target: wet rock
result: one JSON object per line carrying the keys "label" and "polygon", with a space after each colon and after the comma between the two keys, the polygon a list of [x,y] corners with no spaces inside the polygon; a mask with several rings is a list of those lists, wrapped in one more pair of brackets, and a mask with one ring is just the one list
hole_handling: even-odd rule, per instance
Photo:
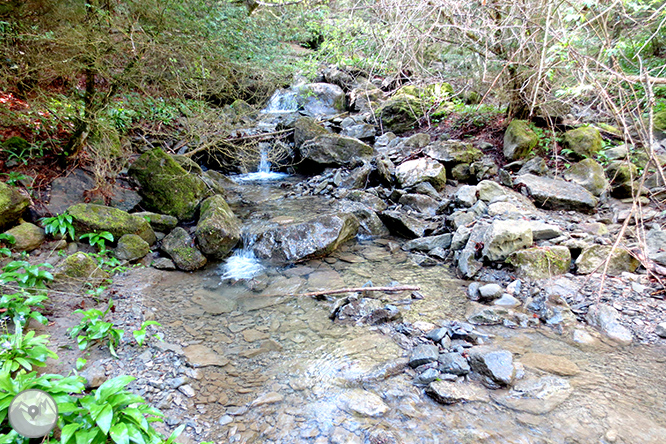
{"label": "wet rock", "polygon": [[202,179],[194,174],[190,174],[171,157],[158,148],[143,154],[136,162],[134,162],[127,173],[141,185],[140,193],[147,208],[153,211],[173,216],[181,220],[189,220],[193,218],[199,203],[207,194],[207,189]]}
{"label": "wet rock", "polygon": [[553,410],[565,401],[572,394],[573,390],[567,380],[556,376],[544,376],[539,378],[530,378],[518,381],[510,391],[506,392],[495,392],[491,395],[494,400],[500,404],[517,411],[521,411],[537,415],[543,415]]}
{"label": "wet rock", "polygon": [[488,306],[475,303],[470,303],[470,306],[467,312],[466,317],[467,321],[475,325],[497,325],[502,324],[504,319],[508,312],[506,308],[497,306]]}
{"label": "wet rock", "polygon": [[590,245],[584,248],[575,263],[579,274],[589,274],[594,272],[603,273],[604,262],[609,255],[611,255],[607,270],[608,275],[619,275],[623,272],[627,271],[631,273],[635,271],[639,264],[638,260],[633,257],[625,248],[619,247],[615,249],[611,256],[612,245],[598,245]]}
{"label": "wet rock", "polygon": [[589,324],[596,327],[605,335],[611,339],[623,345],[630,345],[633,339],[631,331],[619,323],[619,314],[615,308],[604,304],[597,304],[589,307],[586,319]]}
{"label": "wet rock", "polygon": [[140,212],[131,214],[135,216],[141,217],[147,220],[151,226],[155,231],[164,232],[168,232],[177,226],[178,220],[176,217],[167,215],[150,212]]}
{"label": "wet rock", "polygon": [[342,305],[335,314],[336,318],[340,321],[351,321],[355,322],[370,315],[374,312],[383,308],[384,304],[379,300],[370,298],[360,298],[362,299],[354,300],[345,304],[343,299],[342,301]]}
{"label": "wet rock", "polygon": [[269,392],[258,397],[251,403],[251,407],[257,407],[263,405],[269,404],[273,404],[281,402],[284,400],[284,396],[282,394],[275,392]]}
{"label": "wet rock", "polygon": [[167,258],[162,257],[154,260],[151,265],[155,268],[157,269],[166,270],[175,270],[176,268],[174,262]]}
{"label": "wet rock", "polygon": [[538,142],[538,137],[530,127],[528,122],[524,120],[513,120],[507,128],[504,137],[504,145],[503,152],[505,157],[509,160],[515,160],[527,157],[527,156],[536,146]]}
{"label": "wet rock", "polygon": [[315,138],[320,135],[325,135],[329,133],[325,128],[314,119],[310,117],[302,117],[295,122],[294,127],[294,144],[296,149],[298,149],[306,142]]}
{"label": "wet rock", "polygon": [[5,234],[12,236],[15,241],[11,246],[13,251],[21,252],[23,251],[30,252],[41,246],[45,239],[45,233],[43,229],[31,223],[25,222],[5,232]]}
{"label": "wet rock", "polygon": [[480,374],[488,377],[494,382],[500,385],[505,386],[511,385],[515,376],[515,369],[513,363],[513,356],[510,351],[496,349],[487,347],[475,347],[469,350],[469,362],[472,370]]}
{"label": "wet rock", "polygon": [[428,196],[420,194],[404,194],[399,198],[399,203],[416,211],[423,214],[430,216],[434,216],[439,208],[439,202],[432,198]]}
{"label": "wet rock", "polygon": [[579,369],[577,365],[566,357],[536,353],[527,353],[520,358],[520,362],[527,367],[534,368],[550,373],[561,376],[573,376],[579,373]]}
{"label": "wet rock", "polygon": [[405,251],[419,251],[428,252],[437,248],[448,248],[451,244],[452,235],[448,233],[440,235],[423,237],[412,240],[404,244],[402,248]]}
{"label": "wet rock", "polygon": [[399,211],[385,211],[378,214],[381,220],[391,233],[410,239],[418,238],[423,236],[426,227],[422,221]]}
{"label": "wet rock", "polygon": [[507,262],[514,266],[517,272],[520,276],[532,279],[545,279],[553,276],[567,273],[571,265],[571,252],[567,247],[559,246],[548,247],[530,248],[515,252],[508,257]]}
{"label": "wet rock", "polygon": [[488,402],[490,399],[485,389],[476,385],[445,381],[435,381],[430,383],[426,389],[426,394],[431,397],[436,401],[443,404],[453,404],[461,402],[473,402],[475,401]]}
{"label": "wet rock", "polygon": [[200,250],[205,254],[218,259],[224,258],[236,245],[240,239],[241,223],[229,207],[223,197],[219,195],[215,195],[205,200],[201,203],[200,218],[195,231],[195,237]]}
{"label": "wet rock", "polygon": [[362,416],[371,417],[378,417],[382,416],[390,410],[388,406],[384,402],[381,397],[368,391],[360,389],[355,389],[345,392],[340,396],[339,401],[342,408],[346,410]]}
{"label": "wet rock", "polygon": [[459,164],[464,164],[468,165],[481,159],[483,155],[483,152],[469,143],[454,141],[437,141],[427,147],[426,152],[426,156],[444,163],[452,167]]}
{"label": "wet rock", "polygon": [[480,286],[478,290],[480,297],[487,300],[493,300],[502,296],[503,290],[501,286],[497,284],[485,284],[487,285]]}
{"label": "wet rock", "polygon": [[150,252],[150,245],[139,236],[135,234],[124,234],[118,241],[117,246],[114,252],[115,257],[121,260],[134,261],[142,258]]}
{"label": "wet rock", "polygon": [[183,351],[189,363],[195,368],[213,366],[226,366],[231,362],[226,358],[220,355],[211,349],[203,345],[198,344],[196,345],[192,345],[184,348]]}
{"label": "wet rock", "polygon": [[544,159],[538,156],[537,156],[524,163],[516,175],[531,174],[540,176],[545,174],[548,172],[548,168]]}
{"label": "wet rock", "polygon": [[104,231],[111,233],[117,240],[125,234],[135,234],[139,236],[150,245],[154,244],[156,241],[155,233],[148,222],[144,218],[130,214],[124,211],[114,208],[100,205],[90,204],[78,204],[71,207],[67,210],[73,219],[73,225],[78,236],[87,233],[98,233]]}
{"label": "wet rock", "polygon": [[570,168],[565,171],[564,178],[569,181],[579,184],[595,196],[600,196],[608,188],[609,184],[602,166],[597,162],[591,158],[587,158],[578,163],[572,164]]}
{"label": "wet rock", "polygon": [[460,353],[445,353],[439,355],[438,361],[439,363],[439,371],[446,374],[451,374],[461,376],[468,374],[471,370],[470,366],[466,358],[464,358]]}
{"label": "wet rock", "polygon": [[433,368],[429,368],[418,374],[414,381],[415,384],[426,385],[436,380],[440,377],[440,373],[437,369]]}
{"label": "wet rock", "polygon": [[344,213],[330,215],[323,215],[306,222],[293,224],[270,229],[260,234],[253,248],[257,257],[275,262],[298,262],[313,257],[326,255],[335,250],[343,243],[352,238],[357,234],[359,227],[359,222],[353,215]]}
{"label": "wet rock", "polygon": [[183,270],[190,271],[202,268],[207,262],[205,256],[197,249],[191,236],[182,227],[177,227],[162,240],[161,250],[170,256],[173,261],[178,268]]}
{"label": "wet rock", "polygon": [[321,166],[355,166],[362,162],[363,159],[369,160],[373,153],[373,148],[357,139],[333,134],[324,134],[304,143],[299,150],[302,159],[315,163]]}
{"label": "wet rock", "polygon": [[430,345],[424,344],[418,346],[412,350],[409,360],[409,365],[413,368],[426,364],[437,361],[439,356],[439,348],[435,345]]}
{"label": "wet rock", "polygon": [[524,187],[537,205],[546,209],[556,210],[560,209],[571,210],[575,210],[583,212],[590,212],[594,210],[598,202],[597,198],[593,196],[590,192],[578,184],[558,179],[554,179],[527,174],[517,177],[516,184]]}
{"label": "wet rock", "polygon": [[590,126],[588,127],[583,127],[567,131],[563,136],[563,146],[569,149],[573,152],[573,156],[577,158],[590,158],[595,156],[602,148],[602,142],[601,135],[598,129]]}
{"label": "wet rock", "polygon": [[492,223],[490,227],[486,232],[483,239],[483,249],[482,253],[485,258],[491,261],[503,261],[513,252],[520,249],[531,246],[533,241],[531,228],[523,221],[510,220],[506,221],[497,220]]}
{"label": "wet rock", "polygon": [[435,160],[426,157],[405,162],[396,167],[395,175],[398,182],[403,188],[409,188],[423,182],[429,182],[435,189],[439,191],[443,189],[446,183],[446,171],[442,164]]}
{"label": "wet rock", "polygon": [[437,328],[432,330],[425,336],[429,339],[437,343],[441,342],[441,340],[449,335],[449,331],[448,328]]}

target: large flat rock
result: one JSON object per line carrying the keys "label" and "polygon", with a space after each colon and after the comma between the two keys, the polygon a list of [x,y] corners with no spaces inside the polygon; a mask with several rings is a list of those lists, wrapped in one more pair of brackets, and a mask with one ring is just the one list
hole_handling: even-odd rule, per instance
{"label": "large flat rock", "polygon": [[530,174],[520,175],[516,180],[516,184],[524,187],[532,198],[537,206],[547,209],[556,210],[574,210],[584,212],[593,212],[599,200],[591,193],[580,185],[575,183],[569,182],[559,179],[555,179],[537,176]]}

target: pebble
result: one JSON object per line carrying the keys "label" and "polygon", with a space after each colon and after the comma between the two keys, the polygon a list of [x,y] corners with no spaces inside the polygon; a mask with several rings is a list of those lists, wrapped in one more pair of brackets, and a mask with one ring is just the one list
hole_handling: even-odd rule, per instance
{"label": "pebble", "polygon": [[409,359],[409,365],[413,368],[417,367],[421,365],[436,361],[439,356],[439,350],[438,346],[434,345],[420,345],[413,349],[411,355]]}
{"label": "pebble", "polygon": [[494,305],[498,306],[509,307],[513,307],[521,305],[521,301],[517,299],[513,296],[507,293],[504,293],[501,298],[497,299],[493,302]]}
{"label": "pebble", "polygon": [[478,288],[481,298],[488,299],[497,299],[502,295],[503,291],[501,286],[497,284],[487,284],[482,286]]}
{"label": "pebble", "polygon": [[224,426],[229,424],[233,422],[233,418],[229,415],[225,415],[221,417],[218,422],[220,426]]}
{"label": "pebble", "polygon": [[193,388],[189,385],[183,385],[178,388],[179,391],[189,398],[190,398],[194,397],[196,393],[195,392]]}
{"label": "pebble", "polygon": [[658,324],[655,329],[655,333],[659,336],[663,338],[666,338],[666,322],[661,322],[663,323]]}

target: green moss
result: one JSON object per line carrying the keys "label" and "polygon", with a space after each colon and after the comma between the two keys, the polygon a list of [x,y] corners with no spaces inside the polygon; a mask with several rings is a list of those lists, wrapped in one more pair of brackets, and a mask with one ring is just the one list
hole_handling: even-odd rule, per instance
{"label": "green moss", "polygon": [[14,153],[20,153],[29,150],[31,145],[26,140],[18,136],[14,136],[9,138],[3,143],[3,147],[7,152]]}
{"label": "green moss", "polygon": [[384,130],[396,133],[402,133],[412,129],[419,119],[423,114],[425,110],[421,101],[413,96],[406,94],[400,94],[394,96],[383,104],[376,112],[382,123]]}
{"label": "green moss", "polygon": [[93,204],[78,204],[69,208],[67,211],[72,217],[75,230],[78,235],[82,235],[86,233],[98,233],[102,231],[107,231],[113,235],[116,240],[126,234],[136,234],[151,245],[157,241],[155,235],[148,221],[143,217],[132,215],[116,208]]}
{"label": "green moss", "polygon": [[583,127],[568,131],[564,134],[563,139],[564,147],[570,149],[575,158],[580,158],[592,157],[595,155],[602,149],[602,140],[598,129],[590,126],[588,127]]}
{"label": "green moss", "polygon": [[509,125],[506,130],[504,138],[504,154],[507,159],[515,160],[527,157],[537,145],[539,140],[537,135],[530,127],[528,122],[524,120],[513,120]]}
{"label": "green moss", "polygon": [[4,228],[16,221],[30,204],[30,200],[19,192],[14,188],[9,186],[2,182],[0,182],[0,229]]}
{"label": "green moss", "polygon": [[556,247],[536,248],[530,248],[514,252],[507,260],[508,263],[516,267],[518,274],[531,279],[541,279],[548,278],[555,275],[560,275],[568,272],[571,264],[571,255],[569,249],[565,247],[557,246]]}
{"label": "green moss", "polygon": [[661,132],[666,132],[666,111],[660,111],[662,112],[655,113],[653,119],[653,128],[656,130],[663,131]]}

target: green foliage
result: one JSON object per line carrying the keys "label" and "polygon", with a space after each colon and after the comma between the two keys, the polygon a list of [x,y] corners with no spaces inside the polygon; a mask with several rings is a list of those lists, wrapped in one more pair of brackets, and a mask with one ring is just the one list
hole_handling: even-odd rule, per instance
{"label": "green foliage", "polygon": [[534,133],[538,136],[538,142],[537,149],[542,153],[547,154],[553,151],[553,149],[560,141],[560,137],[556,136],[554,138],[553,132],[545,128],[539,127],[532,123],[530,123],[530,127]]}
{"label": "green foliage", "polygon": [[3,294],[0,297],[0,320],[11,320],[18,325],[25,325],[31,318],[43,324],[47,324],[47,319],[41,313],[32,310],[36,308],[43,308],[42,302],[48,299],[45,293],[39,293],[22,291],[10,294]]}
{"label": "green foliage", "polygon": [[8,173],[2,174],[7,176],[7,178],[6,182],[8,185],[15,186],[19,185],[21,181],[28,180],[32,180],[32,178],[31,177],[19,172],[15,171],[11,171]]}
{"label": "green foliage", "polygon": [[3,271],[0,275],[0,285],[13,284],[23,288],[33,288],[42,289],[46,288],[45,283],[53,280],[54,278],[50,272],[41,268],[53,268],[53,266],[47,263],[33,265],[26,261],[13,261],[3,267]]}
{"label": "green foliage", "polygon": [[75,233],[72,216],[65,212],[65,213],[51,217],[41,219],[42,224],[46,234],[59,234],[62,236],[68,235],[71,240],[74,240]]}
{"label": "green foliage", "polygon": [[107,252],[106,245],[106,241],[113,242],[115,237],[110,233],[106,231],[103,231],[99,233],[87,233],[80,236],[80,239],[88,239],[90,245],[99,248],[99,253],[103,254]]}
{"label": "green foliage", "polygon": [[43,367],[46,365],[46,359],[50,357],[54,359],[58,358],[54,352],[47,348],[48,339],[47,335],[35,336],[35,331],[30,331],[23,335],[23,330],[21,325],[16,325],[16,332],[13,334],[0,335],[0,362],[3,363],[0,371],[12,373],[17,371],[20,367],[30,372],[34,366]]}
{"label": "green foliage", "polygon": [[91,344],[106,341],[110,352],[113,356],[118,357],[115,350],[120,343],[124,332],[123,330],[114,328],[112,323],[103,320],[113,306],[113,302],[110,300],[107,309],[103,312],[97,309],[90,309],[85,311],[80,309],[73,312],[82,315],[82,319],[79,324],[67,330],[69,334],[74,340],[75,336],[79,349],[84,350]]}
{"label": "green foliage", "polygon": [[133,331],[133,335],[139,347],[143,346],[145,342],[147,334],[147,328],[152,325],[155,326],[161,326],[160,322],[154,321],[144,321],[142,324],[140,329]]}
{"label": "green foliage", "polygon": [[6,247],[6,245],[12,245],[15,243],[15,239],[11,234],[1,233],[0,234],[0,255],[9,256],[11,256],[11,249]]}

